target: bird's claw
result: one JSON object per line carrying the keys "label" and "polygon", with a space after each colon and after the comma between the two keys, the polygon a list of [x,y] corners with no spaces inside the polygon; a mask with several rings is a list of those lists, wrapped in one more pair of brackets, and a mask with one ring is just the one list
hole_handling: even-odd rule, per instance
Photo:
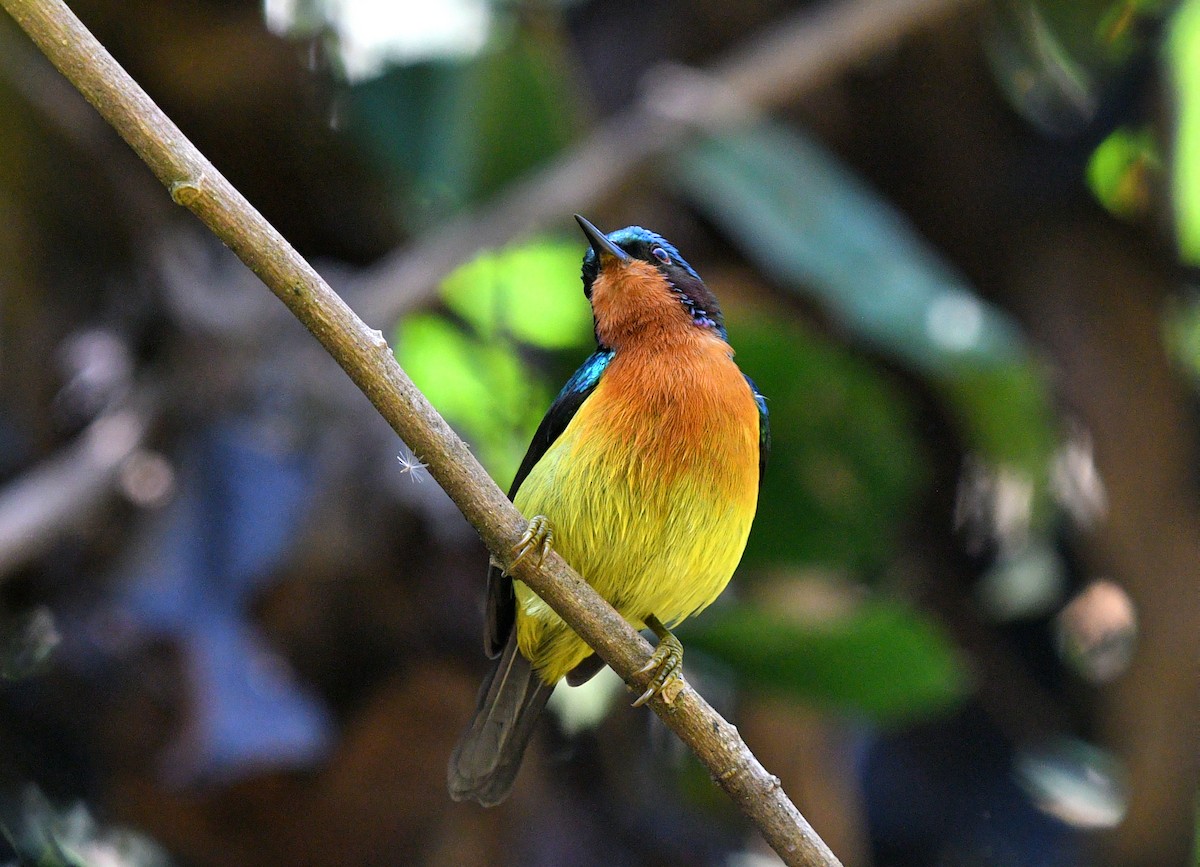
{"label": "bird's claw", "polygon": [[554,535],[552,527],[548,519],[542,515],[537,515],[530,520],[526,530],[512,551],[512,559],[508,567],[509,572],[531,555],[535,556],[534,563],[535,568],[540,568],[552,548]]}
{"label": "bird's claw", "polygon": [[634,674],[639,675],[655,672],[646,689],[633,703],[634,708],[642,706],[654,695],[662,693],[671,682],[677,679],[682,670],[683,647],[680,641],[654,616],[646,618],[646,623],[659,638],[658,644],[649,661]]}

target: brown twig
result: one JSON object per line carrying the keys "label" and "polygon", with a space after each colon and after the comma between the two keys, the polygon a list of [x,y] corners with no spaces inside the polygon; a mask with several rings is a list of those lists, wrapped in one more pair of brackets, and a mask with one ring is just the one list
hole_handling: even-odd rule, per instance
{"label": "brown twig", "polygon": [[974,4],[975,0],[853,0],[805,10],[757,35],[706,72],[669,65],[650,72],[642,99],[600,126],[584,142],[526,180],[520,181],[480,210],[443,223],[409,245],[383,258],[349,286],[365,321],[387,325],[429,298],[443,276],[485,248],[498,246],[572,212],[586,211],[641,166],[675,149],[700,130],[710,130],[742,122],[752,113],[780,106],[824,84],[850,66],[896,45],[904,37]]}
{"label": "brown twig", "polygon": [[[527,524],[466,447],[397,364],[382,334],[369,329],[291,246],[197,150],[60,0],[0,0],[3,6],[64,75],[78,88],[165,184],[176,202],[189,208],[251,268],[315,336],[416,454],[500,559],[505,562]],[[686,683],[670,704],[660,696],[650,702],[657,714],[694,752],[787,864],[815,867],[840,863],[782,791],[778,779],[767,773],[737,733]],[[513,573],[543,597],[628,683],[644,688],[645,682],[633,673],[649,659],[650,645],[556,554],[539,569],[521,563]]]}

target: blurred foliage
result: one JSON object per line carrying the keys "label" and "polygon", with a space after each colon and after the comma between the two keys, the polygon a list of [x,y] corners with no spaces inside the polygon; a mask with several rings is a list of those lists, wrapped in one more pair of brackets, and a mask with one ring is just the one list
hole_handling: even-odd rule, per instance
{"label": "blurred foliage", "polygon": [[543,349],[561,349],[583,345],[592,332],[592,317],[579,282],[581,252],[579,242],[536,241],[478,257],[449,275],[442,284],[442,296],[451,309],[473,327],[480,337],[489,340],[509,335],[526,344]]}
{"label": "blurred foliage", "polygon": [[1087,167],[1087,180],[1092,192],[1105,208],[1118,217],[1129,219],[1146,216],[1150,207],[1151,177],[1160,173],[1163,166],[1157,137],[1153,130],[1147,127],[1134,130],[1127,127],[1120,127],[1108,136],[1093,152]]}
{"label": "blurred foliage", "polygon": [[1009,0],[1007,6],[1033,26],[1044,28],[1046,38],[1053,38],[1061,47],[1061,51],[1090,70],[1116,66],[1128,60],[1135,51],[1148,40],[1142,24],[1147,20],[1160,16],[1171,4],[1165,0],[1051,0],[1047,2],[1030,2],[1026,0]]}
{"label": "blurred foliage", "polygon": [[[1200,1],[1190,0],[999,0],[993,4],[994,24],[988,46],[993,73],[1015,109],[1045,133],[1061,136],[1092,135],[1100,140],[1089,158],[1085,178],[1096,197],[1112,214],[1128,219],[1149,214],[1157,174],[1168,164],[1176,235],[1180,257],[1191,265],[1200,264]],[[1161,43],[1160,32],[1167,31],[1163,58],[1171,82],[1172,142],[1165,142],[1161,124],[1154,125],[1144,94],[1138,92],[1139,66],[1147,64]]]}
{"label": "blurred foliage", "polygon": [[1064,136],[1079,133],[1096,119],[1107,89],[1124,74],[1126,67],[1155,43],[1154,31],[1171,4],[1168,0],[997,0],[993,4],[993,25],[988,46],[990,60],[997,82],[1019,113],[1045,133]]}
{"label": "blurred foliage", "polygon": [[47,607],[39,606],[31,610],[13,616],[0,625],[0,680],[18,680],[43,672],[49,665],[51,659],[61,640],[53,615]]}
{"label": "blurred foliage", "polygon": [[0,808],[5,814],[0,826],[5,838],[17,857],[12,867],[147,867],[166,867],[170,863],[165,853],[155,844],[143,836],[127,830],[100,826],[82,804],[60,811],[35,786],[29,786],[19,797],[4,801]]}
{"label": "blurred foliage", "polygon": [[1200,299],[1194,294],[1185,300],[1181,300],[1169,305],[1164,317],[1165,341],[1169,351],[1174,359],[1188,375],[1194,384],[1200,385]]}
{"label": "blurred foliage", "polygon": [[896,723],[951,706],[967,693],[967,677],[948,639],[924,616],[904,603],[876,597],[844,616],[823,620],[798,620],[784,612],[743,605],[719,608],[681,629],[687,647],[710,654],[735,669],[744,685],[844,712],[865,715],[880,723]]}
{"label": "blurred foliage", "polygon": [[1169,57],[1176,99],[1175,139],[1171,153],[1174,161],[1172,191],[1178,244],[1181,256],[1188,264],[1200,266],[1200,0],[1185,0],[1173,22],[1168,43]]}
{"label": "blurred foliage", "polygon": [[523,352],[585,345],[592,333],[592,317],[579,285],[579,244],[537,240],[480,256],[447,277],[440,288],[447,307],[460,318],[431,313],[416,314],[403,320],[396,331],[395,348],[397,359],[440,412],[462,431],[491,475],[505,489],[515,473],[532,434],[560,385],[523,358]]}
{"label": "blurred foliage", "polygon": [[922,242],[897,211],[810,139],[777,125],[759,125],[701,143],[678,159],[676,177],[683,190],[764,272],[792,291],[813,295],[852,336],[897,359],[929,379],[944,392],[970,446],[992,462],[1012,466],[1033,480],[1043,480],[1056,438],[1046,382],[1011,318],[978,297],[957,273]]}
{"label": "blurred foliage", "polygon": [[1014,770],[1017,781],[1041,808],[1056,815],[1068,815],[1077,826],[1098,829],[1110,828],[1121,821],[1128,809],[1129,801],[1128,783],[1121,763],[1111,752],[1076,738],[1061,737],[1043,744],[1022,747],[1016,757]]}
{"label": "blurred foliage", "polygon": [[903,532],[905,511],[927,476],[907,402],[878,370],[864,359],[819,336],[795,320],[756,316],[730,324],[740,367],[749,372],[768,399],[772,429],[772,450],[745,562],[749,565],[788,563],[817,565],[857,575],[876,573],[892,556],[896,534]]}
{"label": "blurred foliage", "polygon": [[352,85],[347,96],[346,117],[349,132],[375,153],[382,171],[392,173],[401,215],[415,231],[429,225],[466,204],[486,197],[558,152],[579,132],[579,100],[572,86],[571,66],[558,30],[501,24],[494,28],[489,46],[475,58],[430,62],[394,67],[379,77]]}
{"label": "blurred foliage", "polygon": [[1043,483],[1057,439],[1054,414],[1050,402],[1045,370],[1038,360],[1031,356],[1010,364],[992,367],[965,367],[937,384],[948,398],[949,408],[963,431],[968,445],[991,462],[1008,467],[1036,483],[1036,515],[1044,522],[1050,513]]}
{"label": "blurred foliage", "polygon": [[520,434],[532,434],[552,396],[549,384],[522,362],[517,347],[510,341],[489,341],[437,314],[417,314],[402,321],[394,340],[397,359],[436,408],[454,425],[459,427],[483,464],[502,487],[515,473],[524,452]]}

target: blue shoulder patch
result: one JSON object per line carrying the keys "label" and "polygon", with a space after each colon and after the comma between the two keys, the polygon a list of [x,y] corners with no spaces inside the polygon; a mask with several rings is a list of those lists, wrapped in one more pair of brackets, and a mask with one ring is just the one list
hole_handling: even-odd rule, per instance
{"label": "blue shoulder patch", "polygon": [[749,386],[754,397],[760,415],[760,429],[759,444],[760,448],[759,463],[760,474],[759,481],[760,489],[771,446],[771,439],[769,419],[769,413],[765,396],[760,392],[752,379],[748,375],[742,374]]}
{"label": "blue shoulder patch", "polygon": [[600,349],[591,355],[576,371],[563,387],[556,399],[555,403],[574,393],[590,392],[594,388],[613,357],[613,349]]}

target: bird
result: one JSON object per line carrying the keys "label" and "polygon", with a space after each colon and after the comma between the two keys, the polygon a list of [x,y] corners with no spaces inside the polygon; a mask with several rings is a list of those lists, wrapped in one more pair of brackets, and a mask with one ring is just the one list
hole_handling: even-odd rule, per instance
{"label": "bird", "polygon": [[[565,384],[538,427],[509,490],[509,498],[530,523],[510,556],[509,569],[527,559],[539,566],[552,547],[636,629],[650,628],[659,643],[642,673],[652,673],[649,686],[634,704],[639,706],[676,679],[682,670],[683,646],[669,628],[706,608],[723,592],[740,561],[752,525],[770,442],[767,400],[737,366],[717,299],[674,246],[653,231],[633,225],[605,235],[583,216],[574,215],[589,244],[581,268],[584,294],[592,308],[596,349]],[[484,646],[494,665],[480,688],[477,711],[450,758],[447,777],[450,797],[493,807],[508,797],[539,716],[559,680],[578,686],[603,668],[603,662],[548,605],[493,558],[488,570]]]}

